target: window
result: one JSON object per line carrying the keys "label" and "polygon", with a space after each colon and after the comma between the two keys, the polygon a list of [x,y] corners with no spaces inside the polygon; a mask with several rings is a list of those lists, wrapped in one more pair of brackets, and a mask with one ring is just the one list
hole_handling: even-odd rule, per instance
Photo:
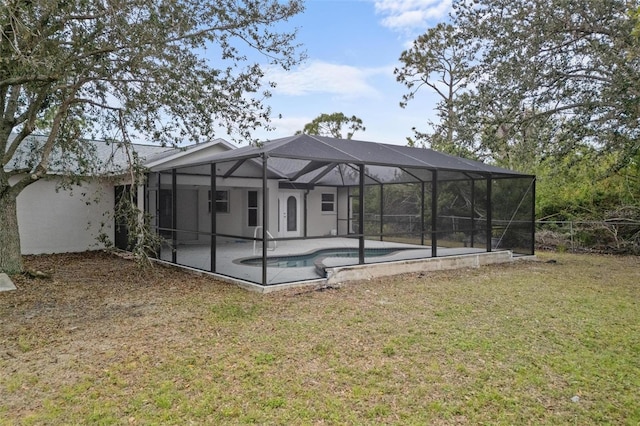
{"label": "window", "polygon": [[322,197],[321,202],[321,211],[324,212],[334,212],[335,210],[335,194],[331,193],[322,193],[321,196]]}
{"label": "window", "polygon": [[[215,205],[216,213],[229,213],[230,209],[229,196],[229,190],[222,190],[220,191],[216,191],[216,196]],[[208,196],[208,202],[209,214],[212,210],[211,199],[211,191],[209,191]]]}
{"label": "window", "polygon": [[253,226],[258,226],[258,191],[248,191],[248,226],[255,227]]}

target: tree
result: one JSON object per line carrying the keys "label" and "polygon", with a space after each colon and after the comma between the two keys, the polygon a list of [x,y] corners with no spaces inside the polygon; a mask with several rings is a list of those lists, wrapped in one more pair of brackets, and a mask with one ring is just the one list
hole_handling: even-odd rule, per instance
{"label": "tree", "polygon": [[584,144],[608,151],[624,152],[619,167],[624,167],[626,159],[633,158],[640,148],[638,141],[638,126],[640,122],[640,58],[629,55],[638,47],[638,39],[631,36],[635,24],[629,13],[629,3],[625,0],[591,0],[579,3],[560,0],[481,0],[472,3],[460,0],[454,6],[454,24],[468,39],[467,43],[476,43],[481,47],[476,54],[474,72],[471,78],[473,89],[472,103],[477,117],[476,121],[497,130],[506,126],[513,130],[528,126],[533,122],[544,122],[551,118],[562,125],[556,128],[557,139],[574,144]]}
{"label": "tree", "polygon": [[462,111],[462,121],[475,123],[481,134],[480,145],[484,155],[499,164],[532,172],[538,175],[538,212],[544,215],[595,220],[612,217],[611,212],[636,212],[640,212],[637,194],[640,189],[637,161],[640,156],[640,62],[637,16],[632,13],[639,5],[622,0],[590,0],[579,4],[562,0],[481,0],[473,4],[461,0],[455,4],[454,25],[468,37],[468,43],[477,43],[481,46],[475,59],[476,63]]}
{"label": "tree", "polygon": [[[166,145],[210,139],[219,127],[250,141],[252,129],[268,125],[269,111],[262,102],[270,93],[263,89],[262,72],[258,60],[280,65],[287,69],[301,59],[294,42],[295,32],[274,31],[273,26],[303,10],[300,0],[215,0],[116,0],[94,1],[6,0],[0,7],[0,226],[0,271],[15,272],[22,270],[16,210],[16,198],[24,188],[45,177],[54,158],[72,155],[83,170],[74,170],[78,176],[94,165],[95,158],[84,136],[100,136],[129,146],[132,135]],[[48,138],[44,144],[30,146],[29,137],[41,121],[47,124]],[[18,156],[27,158],[18,170],[8,167]],[[250,61],[249,52],[258,52],[259,58]]]}
{"label": "tree", "polygon": [[[440,96],[435,134],[416,134],[433,144],[454,139],[456,147],[465,147],[478,158],[503,166],[538,175],[538,212],[543,215],[592,220],[615,217],[621,211],[626,216],[640,213],[640,159],[640,6],[637,1],[613,0],[590,0],[579,3],[562,0],[456,0],[450,25],[440,24],[416,40],[412,48],[401,55],[403,67],[396,71],[397,78],[411,90],[403,99],[404,103],[413,98],[421,87],[428,87]],[[452,82],[452,58],[459,58],[465,74],[456,87]],[[457,54],[451,47],[464,46]],[[447,84],[458,89],[446,91]]]}
{"label": "tree", "polygon": [[327,114],[323,113],[305,125],[303,130],[295,133],[298,134],[308,134],[326,136],[337,138],[344,138],[342,132],[343,126],[348,126],[347,129],[346,139],[351,139],[355,133],[355,132],[360,130],[364,131],[366,130],[361,119],[355,116],[348,117],[341,113],[337,113]]}
{"label": "tree", "polygon": [[436,27],[430,29],[414,41],[412,47],[401,54],[400,59],[403,66],[394,70],[397,80],[405,85],[410,92],[404,95],[400,104],[403,109],[421,88],[426,87],[435,93],[440,98],[436,106],[439,123],[428,123],[435,129],[431,134],[419,131],[414,128],[416,140],[427,144],[434,149],[453,154],[469,156],[469,147],[464,145],[464,139],[458,135],[463,132],[459,120],[459,115],[457,99],[467,86],[472,67],[473,51],[470,46],[465,44],[458,30],[450,24],[439,23]]}

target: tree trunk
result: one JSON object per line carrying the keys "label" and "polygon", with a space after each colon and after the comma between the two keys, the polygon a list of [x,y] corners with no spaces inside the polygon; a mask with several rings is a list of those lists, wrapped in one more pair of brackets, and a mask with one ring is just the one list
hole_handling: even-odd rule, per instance
{"label": "tree trunk", "polygon": [[23,265],[21,253],[17,214],[17,201],[13,191],[7,191],[0,196],[0,272],[4,272],[8,274],[15,274],[23,271]]}

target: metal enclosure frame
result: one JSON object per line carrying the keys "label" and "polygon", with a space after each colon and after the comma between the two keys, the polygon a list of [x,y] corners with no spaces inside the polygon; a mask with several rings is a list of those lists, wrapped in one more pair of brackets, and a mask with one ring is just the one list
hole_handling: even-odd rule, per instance
{"label": "metal enclosure frame", "polygon": [[[259,146],[238,148],[202,159],[198,163],[177,165],[167,169],[153,168],[149,171],[146,198],[148,207],[155,206],[153,226],[159,234],[170,235],[171,263],[182,264],[177,256],[180,240],[193,236],[206,240],[210,251],[210,263],[200,269],[220,274],[218,250],[220,240],[248,241],[261,246],[262,267],[261,277],[256,284],[268,285],[268,254],[270,242],[324,238],[349,238],[358,240],[358,264],[365,264],[365,242],[368,238],[383,241],[400,241],[430,248],[432,257],[439,257],[439,249],[451,246],[486,250],[511,250],[516,254],[529,255],[534,253],[535,215],[535,176],[525,174],[424,149],[306,135],[299,135],[263,143]],[[250,235],[220,229],[220,221],[215,209],[217,188],[230,184],[240,193],[244,185],[261,193],[260,223],[261,231]],[[303,191],[304,233],[301,237],[287,238],[274,237],[274,197],[279,188],[290,188]],[[308,235],[309,214],[306,195],[319,188],[335,189],[336,234]],[[211,194],[209,202],[210,216],[208,232],[192,227],[190,223],[197,214],[189,213],[187,191],[203,191],[203,187]],[[161,222],[161,205],[166,209],[171,205],[171,227]],[[171,203],[163,203],[161,189],[171,191]]]}

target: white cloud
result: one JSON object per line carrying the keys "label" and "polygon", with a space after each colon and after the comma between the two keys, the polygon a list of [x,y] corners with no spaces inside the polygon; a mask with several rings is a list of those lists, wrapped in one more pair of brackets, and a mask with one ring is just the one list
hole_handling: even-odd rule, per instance
{"label": "white cloud", "polygon": [[375,0],[375,9],[377,13],[383,16],[382,25],[391,29],[400,31],[409,32],[415,29],[422,30],[431,26],[430,22],[443,20],[451,9],[451,0]]}
{"label": "white cloud", "polygon": [[277,86],[271,91],[275,94],[294,96],[299,96],[315,94],[331,94],[343,98],[368,98],[381,96],[379,92],[368,80],[379,74],[387,74],[393,72],[386,68],[360,68],[352,66],[336,64],[320,61],[314,61],[300,67],[296,70],[286,71],[274,68],[266,70],[265,80],[276,82]]}
{"label": "white cloud", "polygon": [[280,137],[284,137],[294,135],[298,131],[303,129],[306,124],[310,122],[312,118],[299,116],[295,117],[290,117],[286,116],[281,118],[273,118],[271,125],[276,129],[266,134],[268,139],[274,139]]}

